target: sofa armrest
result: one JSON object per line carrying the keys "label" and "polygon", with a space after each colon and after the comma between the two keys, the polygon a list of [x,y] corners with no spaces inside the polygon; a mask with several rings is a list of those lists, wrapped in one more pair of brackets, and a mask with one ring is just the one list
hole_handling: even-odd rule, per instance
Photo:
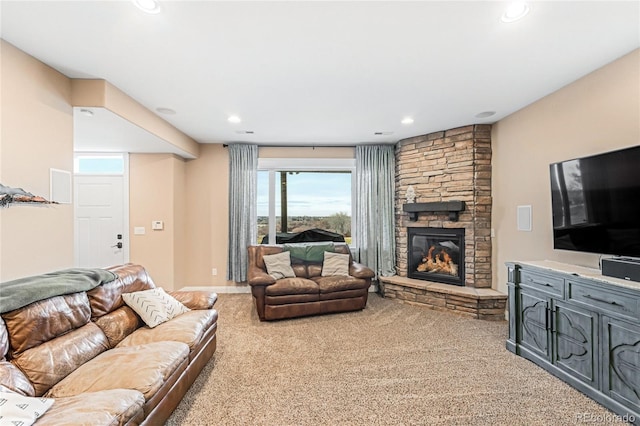
{"label": "sofa armrest", "polygon": [[369,278],[373,278],[375,275],[374,271],[366,266],[356,262],[352,262],[349,270],[349,274],[354,277],[364,279]]}
{"label": "sofa armrest", "polygon": [[269,275],[263,270],[255,266],[250,266],[248,270],[248,284],[252,286],[267,286],[275,283],[277,281],[273,277]]}
{"label": "sofa armrest", "polygon": [[217,300],[218,294],[212,291],[175,291],[167,293],[176,299],[188,308],[194,310],[211,309]]}

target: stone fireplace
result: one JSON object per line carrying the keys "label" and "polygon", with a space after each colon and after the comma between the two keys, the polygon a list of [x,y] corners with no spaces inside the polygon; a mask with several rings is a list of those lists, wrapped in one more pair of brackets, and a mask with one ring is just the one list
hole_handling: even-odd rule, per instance
{"label": "stone fireplace", "polygon": [[[381,289],[386,297],[395,298],[410,303],[419,303],[435,309],[454,310],[477,318],[504,319],[506,296],[492,289],[491,251],[491,125],[471,125],[401,140],[396,144],[396,187],[395,191],[397,276],[380,278]],[[408,199],[408,192],[415,192],[415,200]]]}

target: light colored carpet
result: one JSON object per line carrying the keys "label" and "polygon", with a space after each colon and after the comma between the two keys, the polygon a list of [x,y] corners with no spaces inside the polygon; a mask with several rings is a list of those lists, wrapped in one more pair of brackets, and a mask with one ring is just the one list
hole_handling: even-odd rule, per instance
{"label": "light colored carpet", "polygon": [[600,419],[600,423],[611,423],[617,419],[611,412],[530,362],[505,350],[508,327],[507,322],[487,322],[401,303],[371,294],[367,308],[362,311],[271,322],[259,322],[249,294],[221,294],[215,307],[219,310],[218,349],[169,420],[166,425],[430,425],[436,424],[477,425],[558,425],[582,423],[584,419]]}

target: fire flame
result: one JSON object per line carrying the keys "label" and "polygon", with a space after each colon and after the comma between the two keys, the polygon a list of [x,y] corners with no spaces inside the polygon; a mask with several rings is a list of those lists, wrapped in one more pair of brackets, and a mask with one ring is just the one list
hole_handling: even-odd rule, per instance
{"label": "fire flame", "polygon": [[422,272],[447,274],[457,276],[458,272],[458,265],[454,263],[451,257],[444,248],[434,256],[433,253],[435,249],[435,246],[430,246],[427,256],[422,255],[421,263],[417,266],[417,271]]}

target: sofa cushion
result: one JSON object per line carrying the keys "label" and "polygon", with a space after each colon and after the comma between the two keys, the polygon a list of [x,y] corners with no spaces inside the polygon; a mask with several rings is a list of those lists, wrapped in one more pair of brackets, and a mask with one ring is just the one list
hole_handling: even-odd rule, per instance
{"label": "sofa cushion", "polygon": [[277,280],[284,278],[288,278],[296,276],[291,266],[290,252],[283,252],[276,254],[263,256],[263,260],[265,264],[268,274],[272,277]]}
{"label": "sofa cushion", "polygon": [[75,396],[55,399],[53,405],[42,417],[38,419],[37,426],[57,426],[67,424],[80,424],[88,426],[95,425],[123,425],[132,420],[143,418],[143,406],[145,402],[144,396],[139,391],[128,389],[114,389],[104,391],[83,393]]}
{"label": "sofa cushion", "polygon": [[32,303],[24,307],[2,314],[9,336],[10,348],[10,356],[16,356],[20,353],[64,334],[70,331],[81,327],[89,322],[91,315],[89,303],[86,293],[82,292],[60,296],[56,296]]}
{"label": "sofa cushion", "polygon": [[14,365],[8,361],[0,361],[0,386],[17,393],[27,396],[35,396],[35,390],[33,386],[26,376]]}
{"label": "sofa cushion", "polygon": [[90,322],[82,327],[23,352],[11,361],[27,376],[34,387],[36,396],[41,396],[54,385],[84,364],[109,348],[107,338],[97,325]]}
{"label": "sofa cushion", "polygon": [[311,263],[307,265],[307,278],[310,278],[317,277],[321,276],[322,268],[322,263]]}
{"label": "sofa cushion", "polygon": [[49,390],[46,396],[56,398],[72,396],[87,392],[93,392],[111,389],[133,389],[142,393],[147,401],[162,387],[166,379],[189,357],[189,346],[180,342],[166,341],[133,346],[115,348],[101,354],[78,368]]}
{"label": "sofa cushion", "polygon": [[152,328],[179,315],[191,311],[174,298],[170,296],[161,288],[155,288],[153,289],[131,293],[122,294],[123,301],[129,306],[139,315],[146,325]]}
{"label": "sofa cushion", "polygon": [[265,290],[266,295],[273,296],[299,294],[315,294],[319,293],[318,285],[314,281],[304,278],[297,278],[286,278],[278,280],[275,284],[267,286]]}
{"label": "sofa cushion", "polygon": [[123,347],[163,341],[177,341],[187,344],[191,350],[199,343],[206,332],[217,321],[218,315],[217,310],[194,310],[181,315],[154,328],[144,327],[137,330],[124,339],[117,347]]}
{"label": "sofa cushion", "polygon": [[320,293],[328,293],[349,290],[354,290],[368,288],[369,284],[367,280],[357,278],[350,276],[328,276],[326,277],[315,277],[311,279],[319,286]]}
{"label": "sofa cushion", "polygon": [[86,292],[89,298],[93,319],[106,314],[118,308],[124,304],[120,294],[124,293],[128,293],[150,289],[156,287],[153,281],[145,269],[142,265],[128,264],[109,268],[107,269],[116,274],[118,278],[110,282],[101,285]]}
{"label": "sofa cushion", "polygon": [[111,312],[96,319],[94,323],[101,328],[108,340],[111,348],[117,346],[120,342],[137,329],[143,325],[143,324],[139,316],[128,306],[123,306]]}
{"label": "sofa cushion", "polygon": [[52,399],[36,397],[29,397],[13,392],[0,391],[0,406],[2,409],[0,412],[0,424],[9,425],[30,426],[50,408],[54,401]]}
{"label": "sofa cushion", "polygon": [[345,254],[334,253],[328,252],[324,252],[324,259],[322,269],[321,276],[349,276],[349,267],[350,259],[349,255]]}

